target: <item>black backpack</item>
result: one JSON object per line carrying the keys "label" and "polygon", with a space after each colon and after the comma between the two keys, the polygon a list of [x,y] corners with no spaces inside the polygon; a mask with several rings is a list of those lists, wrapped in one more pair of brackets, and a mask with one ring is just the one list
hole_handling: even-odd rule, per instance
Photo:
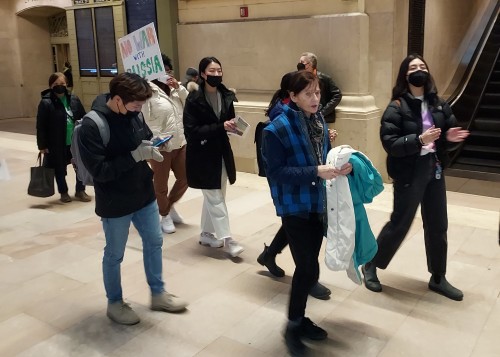
{"label": "black backpack", "polygon": [[271,121],[267,121],[265,122],[259,122],[256,127],[255,132],[255,136],[254,141],[256,145],[256,153],[258,168],[258,175],[262,177],[266,177],[264,162],[262,155],[262,141],[263,131],[267,126],[270,122]]}

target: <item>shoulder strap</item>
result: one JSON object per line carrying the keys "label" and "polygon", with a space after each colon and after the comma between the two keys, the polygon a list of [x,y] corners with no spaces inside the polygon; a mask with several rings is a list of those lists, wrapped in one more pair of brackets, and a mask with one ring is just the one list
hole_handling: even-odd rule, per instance
{"label": "shoulder strap", "polygon": [[393,102],[397,105],[395,106],[399,107],[401,112],[407,112],[409,109],[407,102],[403,99],[405,98],[400,98],[402,99],[395,99]]}
{"label": "shoulder strap", "polygon": [[143,111],[139,112],[139,113],[137,117],[139,120],[141,124],[145,122],[144,116],[142,112]]}
{"label": "shoulder strap", "polygon": [[109,142],[110,138],[110,131],[108,122],[99,115],[96,111],[92,110],[91,110],[84,116],[92,120],[97,126],[99,130],[101,138],[102,138],[104,146],[107,146]]}

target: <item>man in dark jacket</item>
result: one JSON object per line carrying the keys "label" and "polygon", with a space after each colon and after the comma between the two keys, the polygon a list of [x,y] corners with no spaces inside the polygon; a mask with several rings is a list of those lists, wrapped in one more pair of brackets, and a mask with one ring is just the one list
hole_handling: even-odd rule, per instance
{"label": "man in dark jacket", "polygon": [[319,78],[320,84],[321,96],[320,103],[321,107],[320,111],[327,123],[334,123],[336,118],[335,109],[342,99],[342,95],[340,90],[336,85],[332,78],[326,74],[318,71],[317,68],[317,57],[314,53],[308,52],[302,53],[297,66],[297,70],[305,70],[315,74]]}
{"label": "man in dark jacket", "polygon": [[123,301],[120,272],[120,265],[123,259],[131,221],[143,240],[143,255],[146,277],[152,293],[151,310],[174,312],[184,310],[187,304],[175,296],[166,292],[162,278],[162,248],[163,238],[160,226],[158,209],[152,180],[153,174],[146,160],[162,161],[163,157],[156,147],[151,146],[152,133],[140,114],[142,106],[152,95],[152,91],[146,80],[135,74],[121,73],[110,81],[110,93],[98,96],[93,104],[92,109],[108,123],[110,136],[108,144],[104,145],[97,125],[90,119],[84,117],[78,141],[82,161],[94,180],[96,204],[96,214],[101,217],[106,240],[103,262],[103,274],[106,293],[108,300],[107,316],[116,323],[130,325],[138,323],[140,320],[136,313]]}

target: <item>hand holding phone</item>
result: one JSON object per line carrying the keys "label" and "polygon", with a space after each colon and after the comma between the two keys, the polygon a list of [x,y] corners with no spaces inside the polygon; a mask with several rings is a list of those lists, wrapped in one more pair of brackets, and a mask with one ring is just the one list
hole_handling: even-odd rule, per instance
{"label": "hand holding phone", "polygon": [[170,140],[172,137],[172,135],[168,135],[168,136],[155,142],[154,141],[153,147],[159,147]]}

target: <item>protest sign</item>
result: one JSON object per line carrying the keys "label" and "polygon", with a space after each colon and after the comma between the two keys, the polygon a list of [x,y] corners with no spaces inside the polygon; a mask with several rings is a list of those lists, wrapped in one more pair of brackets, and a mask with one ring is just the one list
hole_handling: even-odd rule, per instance
{"label": "protest sign", "polygon": [[118,41],[125,72],[135,73],[149,80],[152,80],[166,74],[163,64],[160,50],[156,34],[154,23],[151,23],[119,39]]}

